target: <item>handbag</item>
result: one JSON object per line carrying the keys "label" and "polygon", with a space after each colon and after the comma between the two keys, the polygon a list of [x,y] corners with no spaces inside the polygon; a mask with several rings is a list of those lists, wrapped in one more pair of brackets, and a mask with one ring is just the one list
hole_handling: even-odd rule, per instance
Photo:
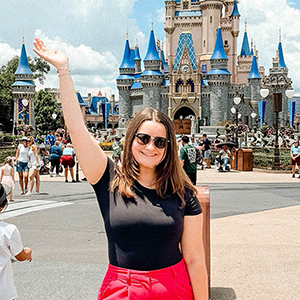
{"label": "handbag", "polygon": [[63,167],[60,163],[59,168],[59,173],[62,173],[63,171]]}

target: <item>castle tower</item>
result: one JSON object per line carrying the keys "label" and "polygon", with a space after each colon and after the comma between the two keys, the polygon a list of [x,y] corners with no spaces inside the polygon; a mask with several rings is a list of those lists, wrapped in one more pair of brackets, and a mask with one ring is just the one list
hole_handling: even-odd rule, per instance
{"label": "castle tower", "polygon": [[[285,93],[285,90],[291,88],[292,81],[288,76],[288,69],[285,63],[282,45],[281,38],[281,31],[279,34],[279,41],[278,48],[276,52],[276,56],[273,60],[273,66],[269,70],[269,76],[266,77],[264,81],[265,86],[270,90],[270,94],[274,93],[274,92],[278,93],[282,93],[282,111],[279,115],[280,119],[280,124],[285,126],[288,119],[288,99]],[[269,113],[267,116],[267,120],[271,125],[274,120],[274,115]],[[267,104],[266,112],[272,111],[272,101],[268,101]]]}
{"label": "castle tower", "polygon": [[144,65],[145,69],[141,76],[141,82],[143,89],[143,107],[150,107],[155,108],[161,110],[161,87],[163,83],[163,75],[161,72],[161,63],[162,63],[157,50],[153,28],[151,28],[147,54],[144,59]]}
{"label": "castle tower", "polygon": [[[229,17],[231,24],[232,45],[232,51],[228,51],[229,65],[229,71],[230,71],[232,75],[231,79],[232,83],[237,83],[237,41],[239,34],[240,13],[239,13],[237,1],[233,1],[233,8],[228,2],[228,7],[232,7],[232,11],[230,17]],[[225,46],[226,48],[226,43]]]}
{"label": "castle tower", "polygon": [[135,55],[134,59],[135,65],[135,74],[139,74],[142,73],[141,64],[141,59],[139,49],[138,43],[135,48]]}
{"label": "castle tower", "polygon": [[126,123],[128,119],[132,116],[132,105],[130,97],[130,89],[133,83],[134,83],[135,63],[134,59],[135,55],[135,51],[132,49],[130,49],[128,37],[127,33],[127,38],[125,44],[123,59],[119,69],[120,74],[116,81],[117,81],[117,87],[119,91],[119,128],[125,128]]}
{"label": "castle tower", "polygon": [[[252,63],[252,55],[250,50],[248,37],[247,30],[247,22],[245,22],[245,29],[244,34],[243,41],[240,54],[238,57],[237,78],[237,83],[240,84],[246,84],[248,81],[248,76],[250,72]],[[256,55],[255,51],[253,55]]]}
{"label": "castle tower", "polygon": [[215,46],[213,54],[211,57],[211,70],[208,74],[208,83],[210,87],[210,124],[213,125],[221,121],[229,119],[229,111],[228,94],[229,90],[230,78],[231,74],[227,69],[228,59],[224,50],[221,28],[218,28]]}
{"label": "castle tower", "polygon": [[35,93],[35,85],[33,81],[33,74],[29,66],[26,51],[23,37],[22,44],[21,53],[17,70],[14,74],[15,76],[15,81],[12,85],[13,91],[12,91],[14,102],[14,127],[19,124],[21,125],[23,123],[29,125],[34,125],[34,105],[33,100]]}

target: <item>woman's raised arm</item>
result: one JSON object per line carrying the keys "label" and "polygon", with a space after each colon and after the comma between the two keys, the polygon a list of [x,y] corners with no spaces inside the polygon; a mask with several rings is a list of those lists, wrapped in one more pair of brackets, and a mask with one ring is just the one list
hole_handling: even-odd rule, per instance
{"label": "woman's raised arm", "polygon": [[95,139],[89,133],[85,125],[73,84],[69,69],[67,56],[63,53],[57,50],[53,51],[49,50],[40,39],[36,38],[34,42],[34,52],[54,66],[58,71],[60,91],[60,97],[62,105],[65,122],[71,138],[73,146],[84,174],[87,179],[91,184],[95,184],[100,179],[104,172],[106,167],[107,161],[106,155],[99,146]]}

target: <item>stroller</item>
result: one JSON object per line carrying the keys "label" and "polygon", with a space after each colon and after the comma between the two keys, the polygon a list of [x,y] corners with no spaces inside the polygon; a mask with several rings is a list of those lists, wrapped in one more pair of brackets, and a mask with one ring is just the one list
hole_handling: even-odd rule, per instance
{"label": "stroller", "polygon": [[40,172],[39,170],[40,175],[49,175],[50,173],[50,165],[49,167],[50,160],[47,156],[43,156],[41,161],[41,165]]}

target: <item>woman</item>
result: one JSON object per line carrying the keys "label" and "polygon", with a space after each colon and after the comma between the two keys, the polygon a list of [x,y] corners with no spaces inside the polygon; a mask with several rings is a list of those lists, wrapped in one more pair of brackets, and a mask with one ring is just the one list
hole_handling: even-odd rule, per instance
{"label": "woman", "polygon": [[[39,194],[40,186],[40,176],[39,172],[41,165],[40,160],[38,155],[38,151],[34,141],[34,138],[31,136],[28,143],[30,148],[29,149],[29,157],[30,171],[29,175],[30,183],[30,188],[26,195]],[[36,185],[35,190],[33,190],[34,186],[34,180],[36,181]]]}
{"label": "woman", "polygon": [[[28,164],[29,158],[28,151],[29,153],[28,140],[26,136],[25,136],[23,137],[22,137],[17,149],[15,157],[16,163],[16,170],[18,173],[19,179],[19,183],[21,190],[20,195],[24,195],[27,191],[28,183],[28,177],[29,169]],[[24,182],[23,184],[23,180],[24,178]],[[25,189],[24,187],[25,184]]]}
{"label": "woman", "polygon": [[[291,147],[290,152],[291,159],[292,171],[292,178],[295,178],[295,175],[296,163],[299,169],[300,163],[300,149],[299,142],[300,141],[296,140]],[[299,173],[298,178],[300,178],[300,174]]]}
{"label": "woman", "polygon": [[56,170],[56,176],[60,176],[59,175],[60,159],[62,155],[62,150],[60,145],[60,141],[56,140],[53,146],[51,146],[49,150],[50,154],[50,159],[51,165],[50,176],[52,177],[54,173],[54,167]]}
{"label": "woman", "polygon": [[70,170],[71,178],[72,178],[72,182],[76,182],[74,179],[74,173],[73,168],[75,164],[74,157],[74,149],[70,146],[72,145],[68,143],[64,149],[63,150],[61,158],[62,164],[64,167],[65,181],[67,184],[68,180],[68,170]]}
{"label": "woman", "polygon": [[114,163],[107,157],[87,130],[84,123],[70,74],[66,55],[59,51],[49,51],[40,39],[36,39],[34,51],[58,69],[61,98],[65,121],[71,136],[72,142],[84,174],[95,190],[100,208],[105,224],[109,247],[109,269],[99,290],[98,299],[167,299],[208,300],[207,277],[201,233],[203,220],[199,203],[195,195],[195,189],[181,167],[177,153],[174,131],[170,119],[163,114],[153,109],[147,109],[137,114],[132,120],[127,131],[124,149],[124,159],[121,169],[114,169]]}

